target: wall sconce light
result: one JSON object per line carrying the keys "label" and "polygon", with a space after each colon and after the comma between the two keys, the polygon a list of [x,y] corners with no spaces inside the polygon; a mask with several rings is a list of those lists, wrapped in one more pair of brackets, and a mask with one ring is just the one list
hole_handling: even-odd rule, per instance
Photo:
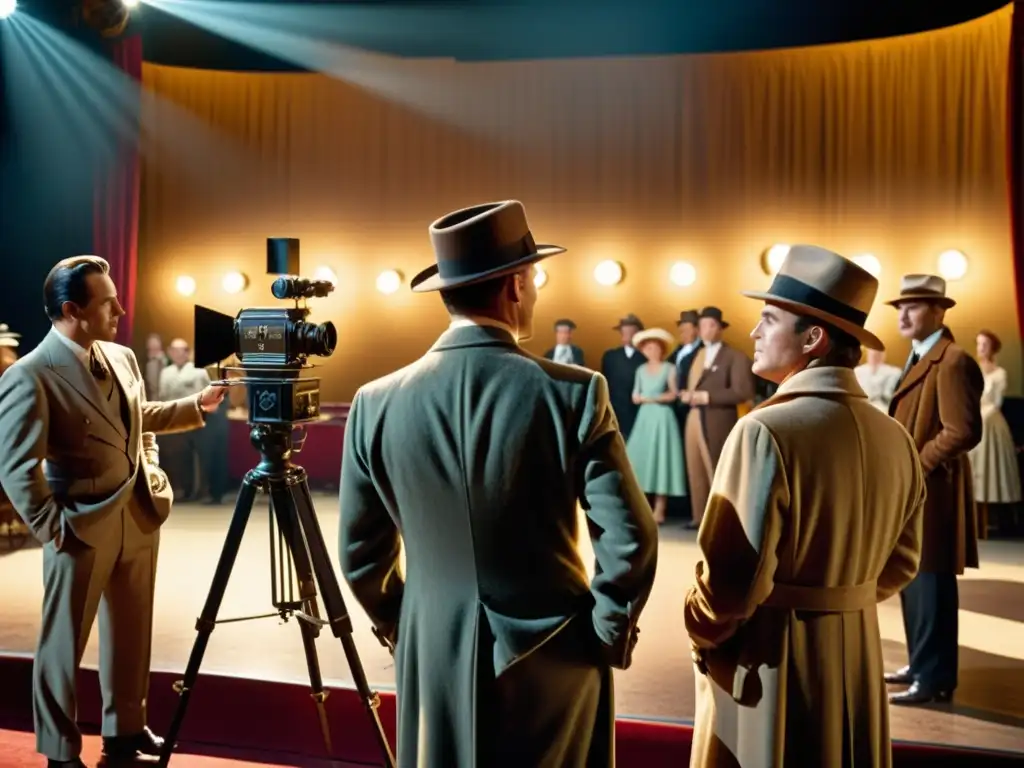
{"label": "wall sconce light", "polygon": [[863,254],[855,256],[851,259],[853,262],[873,276],[879,278],[882,268],[879,259],[872,254]]}
{"label": "wall sconce light", "polygon": [[400,271],[391,269],[380,273],[376,280],[376,287],[379,292],[383,294],[388,295],[395,293],[401,286],[404,277]]}
{"label": "wall sconce light", "polygon": [[248,287],[249,281],[248,276],[240,272],[228,272],[222,279],[222,287],[224,291],[230,294],[236,294],[242,292]]}
{"label": "wall sconce light", "polygon": [[196,281],[191,276],[185,275],[177,277],[175,285],[179,294],[186,297],[191,296],[196,292]]}
{"label": "wall sconce light", "polygon": [[941,277],[948,281],[954,281],[962,279],[966,274],[968,270],[968,260],[965,254],[958,250],[948,250],[941,253],[938,258],[937,265],[937,269]]}
{"label": "wall sconce light", "polygon": [[785,244],[775,244],[763,252],[760,260],[762,271],[769,276],[773,276],[778,272],[790,250],[791,245]]}
{"label": "wall sconce light", "polygon": [[596,265],[594,272],[594,278],[600,285],[607,286],[614,286],[621,282],[624,276],[624,270],[623,266],[620,262],[613,260],[605,260]]}
{"label": "wall sconce light", "polygon": [[314,279],[327,281],[331,283],[335,286],[337,286],[338,282],[337,276],[331,268],[327,266],[319,266],[314,273]]}
{"label": "wall sconce light", "polygon": [[535,286],[538,290],[544,287],[548,280],[548,274],[543,268],[538,265],[535,265],[535,271],[534,282]]}
{"label": "wall sconce light", "polygon": [[691,264],[685,261],[681,261],[673,264],[670,269],[669,276],[670,281],[675,285],[681,287],[687,287],[693,285],[697,278],[697,273],[695,267]]}

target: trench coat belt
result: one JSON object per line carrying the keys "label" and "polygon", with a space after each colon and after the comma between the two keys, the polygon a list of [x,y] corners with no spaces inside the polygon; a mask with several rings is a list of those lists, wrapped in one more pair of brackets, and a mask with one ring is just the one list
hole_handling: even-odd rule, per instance
{"label": "trench coat belt", "polygon": [[776,583],[771,594],[762,605],[786,610],[828,613],[840,613],[860,611],[877,604],[877,582],[863,584],[833,587],[809,586]]}

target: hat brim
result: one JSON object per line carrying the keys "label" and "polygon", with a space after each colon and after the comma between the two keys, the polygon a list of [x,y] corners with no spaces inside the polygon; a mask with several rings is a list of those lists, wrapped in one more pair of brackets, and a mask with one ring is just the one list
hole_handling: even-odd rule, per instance
{"label": "hat brim", "polygon": [[631,343],[633,347],[639,349],[643,344],[653,341],[661,344],[667,353],[671,351],[678,343],[674,338],[667,334],[665,335],[654,333],[646,331],[640,331],[632,338]]}
{"label": "hat brim", "polygon": [[544,259],[565,252],[565,248],[554,245],[539,245],[536,252],[500,267],[482,272],[450,278],[445,278],[440,275],[438,265],[434,264],[417,274],[409,284],[413,292],[429,292],[471,285],[517,272],[525,267]]}
{"label": "hat brim", "polygon": [[949,297],[937,297],[932,294],[909,293],[883,303],[897,308],[902,303],[917,301],[922,301],[934,303],[946,309],[956,306],[956,301]]}
{"label": "hat brim", "polygon": [[859,341],[864,346],[875,351],[884,351],[885,347],[883,342],[875,335],[861,326],[811,306],[776,296],[768,292],[755,292],[745,291],[740,294],[751,299],[761,300],[801,315],[812,316],[846,333]]}

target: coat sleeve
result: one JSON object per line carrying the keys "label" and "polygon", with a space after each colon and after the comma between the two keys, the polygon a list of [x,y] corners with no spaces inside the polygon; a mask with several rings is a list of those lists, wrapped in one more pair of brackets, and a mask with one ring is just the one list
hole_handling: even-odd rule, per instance
{"label": "coat sleeve", "polygon": [[737,423],[725,443],[713,481],[709,500],[698,536],[701,558],[696,567],[696,581],[685,597],[684,623],[695,647],[714,648],[728,640],[772,592],[777,564],[776,550],[782,534],[784,514],[790,503],[790,491],[778,447],[769,429],[754,419],[744,418]]}
{"label": "coat sleeve", "polygon": [[55,498],[45,477],[42,466],[47,454],[49,427],[49,410],[46,395],[38,379],[23,367],[17,365],[8,369],[0,378],[0,483],[14,508],[38,540],[44,543],[51,541],[59,531],[62,509]]}
{"label": "coat sleeve", "polygon": [[920,458],[926,475],[942,464],[968,452],[980,443],[982,432],[981,399],[984,388],[984,379],[978,364],[964,352],[960,353],[939,364],[937,376],[938,411],[941,424],[941,430],[920,448]]}
{"label": "coat sleeve", "polygon": [[[147,459],[154,455],[147,446],[155,446],[154,434],[165,434],[189,431],[205,426],[205,416],[198,404],[198,395],[165,402],[150,402],[144,395],[144,385],[141,401],[143,444]],[[139,379],[143,378],[134,353],[130,350],[125,350],[125,356],[129,365]],[[151,433],[147,439],[146,433]]]}
{"label": "coat sleeve", "polygon": [[636,622],[648,599],[654,582],[658,550],[658,533],[651,509],[640,487],[626,454],[625,445],[610,404],[607,381],[602,375],[594,375],[590,380],[579,436],[581,446],[580,461],[582,472],[580,503],[586,515],[596,561],[591,590],[595,603],[592,616],[595,632],[605,647],[605,655],[612,666],[625,669],[630,665],[632,649],[636,641]]}
{"label": "coat sleeve", "polygon": [[[927,487],[920,461],[914,455],[911,492],[902,528],[893,551],[890,555],[877,580],[877,601],[882,602],[902,590],[917,574],[920,566],[923,542],[923,515],[927,492]],[[914,449],[913,440],[908,436],[909,448]]]}
{"label": "coat sleeve", "polygon": [[397,626],[404,589],[404,579],[400,565],[401,539],[398,529],[380,496],[371,476],[365,446],[366,420],[364,396],[357,392],[349,412],[345,430],[340,485],[341,518],[339,540],[341,572],[357,600],[366,612],[379,633],[393,645],[397,640]]}
{"label": "coat sleeve", "polygon": [[738,351],[730,348],[728,386],[719,388],[706,389],[702,386],[708,393],[709,405],[716,406],[738,405],[753,400],[755,393],[755,385],[751,362],[745,355]]}

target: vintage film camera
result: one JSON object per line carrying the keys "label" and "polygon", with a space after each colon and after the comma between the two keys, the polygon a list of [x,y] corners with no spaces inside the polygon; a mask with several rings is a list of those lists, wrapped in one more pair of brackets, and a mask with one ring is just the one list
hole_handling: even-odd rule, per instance
{"label": "vintage film camera", "polygon": [[280,275],[270,289],[275,298],[294,301],[294,307],[244,308],[234,317],[197,305],[195,309],[195,366],[200,367],[217,364],[234,354],[240,365],[225,370],[242,372],[241,378],[232,380],[246,385],[250,424],[295,424],[316,421],[320,415],[320,379],[301,375],[303,370],[313,367],[306,362],[310,356],[327,357],[333,354],[337,343],[337,330],[330,321],[318,324],[306,320],[310,312],[304,300],[323,297],[335,289],[331,281],[300,278],[300,244],[297,238],[268,238],[267,243],[267,274]]}

